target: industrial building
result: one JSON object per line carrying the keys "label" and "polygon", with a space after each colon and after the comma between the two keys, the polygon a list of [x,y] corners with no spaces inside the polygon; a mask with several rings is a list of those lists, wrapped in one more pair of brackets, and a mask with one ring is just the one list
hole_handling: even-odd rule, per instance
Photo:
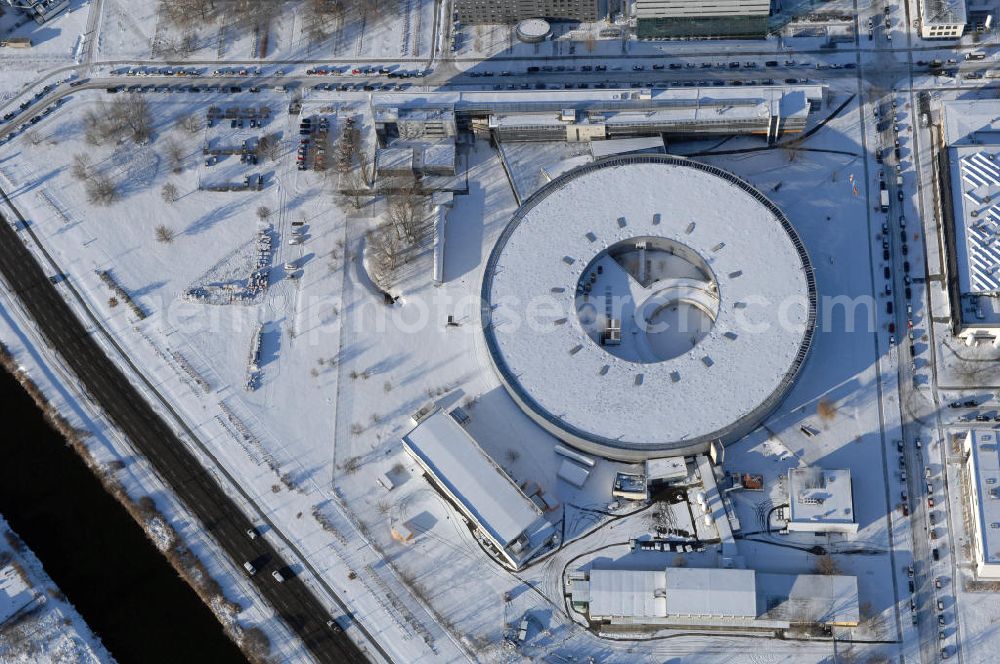
{"label": "industrial building", "polygon": [[787,531],[795,532],[856,534],[858,530],[853,505],[853,495],[850,471],[845,469],[834,470],[809,467],[789,469],[787,483],[788,492]]}
{"label": "industrial building", "polygon": [[947,288],[952,333],[970,346],[985,342],[1000,347],[1000,243],[1000,168],[1000,105],[996,100],[948,101],[944,106],[941,138],[944,144],[938,152],[937,175],[943,215],[943,232],[946,251]]}
{"label": "industrial building", "polygon": [[464,128],[487,133],[499,141],[593,141],[634,137],[716,135],[759,135],[772,142],[784,134],[802,132],[806,127],[810,114],[823,107],[824,87],[817,85],[795,86],[750,86],[739,88],[678,88],[633,91],[597,90],[508,92],[501,95],[485,92],[409,93],[387,93],[373,96],[372,102],[376,133],[380,145],[387,146],[396,139],[434,139],[453,136]]}
{"label": "industrial building", "polygon": [[42,24],[58,15],[70,5],[69,0],[1,0],[10,7],[23,11],[39,24]]}
{"label": "industrial building", "polygon": [[483,450],[449,412],[437,410],[420,421],[402,440],[404,449],[423,470],[427,477],[466,519],[500,560],[513,569],[519,569],[531,557],[558,537],[555,527],[547,520],[542,510]]}
{"label": "industrial building", "polygon": [[770,10],[770,0],[635,0],[636,35],[641,39],[741,38],[763,38],[767,35]]}
{"label": "industrial building", "polygon": [[535,18],[592,22],[598,19],[598,0],[455,0],[454,9],[460,22],[466,24],[489,24],[502,25]]}
{"label": "industrial building", "polygon": [[[554,436],[584,452],[625,461],[705,453],[714,442],[733,442],[752,430],[785,398],[809,352],[815,321],[816,286],[809,257],[793,226],[761,192],[728,172],[695,161],[662,154],[636,154],[598,160],[557,177],[530,197],[503,230],[485,266],[481,298],[482,327],[491,361],[502,383],[522,410]],[[544,296],[552,306],[532,323],[506,324],[525,320],[523,305]],[[796,302],[779,322],[777,308],[760,302],[759,293],[768,293],[768,302]],[[749,319],[761,325],[752,330],[740,322]],[[733,219],[738,219],[741,232],[733,233]]]}
{"label": "industrial building", "polygon": [[806,623],[854,627],[859,621],[857,578],[849,576],[762,574],[746,569],[694,568],[672,567],[658,570],[641,570],[617,568],[597,568],[568,572],[566,592],[574,609],[586,615],[591,623],[620,626],[723,628],[772,631]]}
{"label": "industrial building", "polygon": [[1000,580],[1000,448],[998,448],[997,433],[992,430],[971,430],[966,435],[964,443],[965,469],[968,475],[972,520],[973,557],[977,576],[983,579]]}
{"label": "industrial building", "polygon": [[963,34],[968,21],[966,4],[965,0],[920,0],[919,4],[920,18],[920,36],[924,39],[959,39]]}

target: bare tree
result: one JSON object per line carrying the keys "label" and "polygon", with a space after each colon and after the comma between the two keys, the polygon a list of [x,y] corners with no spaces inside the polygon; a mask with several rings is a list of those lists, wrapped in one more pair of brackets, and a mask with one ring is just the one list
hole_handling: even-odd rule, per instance
{"label": "bare tree", "polygon": [[73,156],[73,160],[71,168],[71,173],[72,177],[78,180],[85,180],[90,177],[91,167],[91,163],[89,155],[82,153],[78,153]]}
{"label": "bare tree", "polygon": [[182,172],[185,153],[184,147],[176,140],[171,138],[166,141],[164,148],[171,170],[174,174],[178,174]]}
{"label": "bare tree", "polygon": [[172,203],[176,201],[178,197],[178,192],[177,187],[173,183],[167,182],[161,187],[161,198],[168,203]]}
{"label": "bare tree", "polygon": [[198,133],[202,130],[203,124],[199,115],[193,113],[188,115],[187,115],[177,121],[177,126],[186,133],[194,135]]}
{"label": "bare tree", "polygon": [[419,192],[417,182],[410,182],[387,196],[387,215],[389,223],[396,232],[400,241],[404,241],[410,245],[416,244],[420,239],[422,234],[423,217],[420,213],[423,208],[423,198]]}
{"label": "bare tree", "polygon": [[145,144],[151,136],[152,118],[148,103],[142,95],[137,94],[121,95],[110,105],[101,103],[96,109],[89,109],[84,117],[85,138],[89,144],[100,145],[112,140],[119,142],[128,138],[139,144]]}
{"label": "bare tree", "polygon": [[374,183],[374,169],[370,154],[365,149],[357,150],[358,167],[359,171],[367,186],[372,186]]}
{"label": "bare tree", "polygon": [[262,220],[267,219],[271,214],[271,210],[266,206],[261,206],[257,208],[256,213],[258,218]]}
{"label": "bare tree", "polygon": [[168,227],[162,224],[157,226],[155,230],[157,241],[163,243],[171,243],[174,238],[174,231]]}
{"label": "bare tree", "polygon": [[349,196],[355,209],[361,209],[364,199],[368,192],[368,184],[358,170],[352,170],[346,177],[345,188],[345,194]]}
{"label": "bare tree", "polygon": [[817,558],[815,566],[815,573],[822,575],[838,575],[840,572],[839,566],[830,554],[823,554]]}
{"label": "bare tree", "polygon": [[277,133],[271,133],[265,135],[259,139],[257,146],[257,152],[260,157],[268,159],[275,160],[279,158],[281,151],[281,142]]}
{"label": "bare tree", "polygon": [[368,264],[369,275],[379,288],[387,292],[394,282],[397,270],[402,261],[402,245],[396,233],[384,224],[379,227],[370,231],[367,236],[368,252]]}
{"label": "bare tree", "polygon": [[108,205],[117,200],[119,194],[117,184],[109,176],[101,174],[94,174],[86,182],[85,188],[88,201],[96,205]]}
{"label": "bare tree", "polygon": [[330,24],[342,14],[343,8],[340,2],[328,0],[305,0],[302,16],[303,20],[303,28],[309,40],[313,42],[323,41],[330,35]]}

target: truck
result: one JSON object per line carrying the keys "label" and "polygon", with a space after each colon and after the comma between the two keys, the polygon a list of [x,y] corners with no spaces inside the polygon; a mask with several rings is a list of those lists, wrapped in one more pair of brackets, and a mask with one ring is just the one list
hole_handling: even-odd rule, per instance
{"label": "truck", "polygon": [[883,213],[887,213],[889,210],[889,194],[884,182],[882,182],[880,188],[880,208]]}

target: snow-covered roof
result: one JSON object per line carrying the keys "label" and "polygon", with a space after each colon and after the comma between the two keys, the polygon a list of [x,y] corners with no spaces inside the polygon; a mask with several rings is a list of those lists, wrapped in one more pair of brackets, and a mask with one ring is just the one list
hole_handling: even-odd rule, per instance
{"label": "snow-covered roof", "polygon": [[757,612],[755,574],[754,570],[732,569],[668,568],[666,572],[666,610],[669,615],[709,616],[720,617],[756,618]]}
{"label": "snow-covered roof", "polygon": [[441,91],[430,93],[422,91],[388,92],[372,94],[372,105],[377,118],[405,113],[414,115],[423,107],[437,114],[448,108],[463,112],[475,111],[516,114],[573,108],[589,110],[640,108],[653,109],[668,108],[703,110],[725,108],[735,118],[742,107],[754,108],[763,103],[770,106],[783,119],[808,115],[811,103],[822,103],[824,87],[820,85],[772,85],[768,86],[743,86],[738,88],[706,87],[658,88],[641,92],[630,89],[479,91]]}
{"label": "snow-covered roof", "polygon": [[665,152],[664,142],[662,136],[624,138],[599,141],[591,141],[589,145],[592,156],[596,159],[618,154],[623,154],[635,152]]}
{"label": "snow-covered roof", "polygon": [[414,164],[414,149],[411,147],[392,147],[380,149],[376,153],[377,168],[379,172],[402,171],[412,171]]}
{"label": "snow-covered roof", "polygon": [[423,148],[422,153],[422,163],[424,167],[445,168],[449,168],[454,169],[456,160],[456,148],[454,142],[449,141],[447,142],[430,144]]}
{"label": "snow-covered roof", "polygon": [[855,520],[850,470],[844,469],[825,469],[808,467],[789,469],[788,474],[788,488],[790,512],[790,521],[811,524],[853,524]]}
{"label": "snow-covered roof", "polygon": [[[486,267],[483,288],[483,327],[494,364],[513,396],[535,420],[566,441],[608,455],[609,450],[643,458],[700,445],[748,430],[780,402],[808,352],[815,318],[815,286],[808,258],[793,228],[775,206],[753,188],[724,171],[681,158],[664,155],[634,155],[595,162],[557,178],[528,199],[499,238]],[[576,287],[592,259],[613,244],[639,237],[667,238],[703,257],[718,284],[719,310],[713,327],[690,351],[659,363],[631,362],[612,355],[590,338],[576,315]]]}
{"label": "snow-covered roof", "polygon": [[921,0],[921,17],[924,25],[964,25],[967,21],[967,12],[965,0]]}
{"label": "snow-covered roof", "polygon": [[799,575],[758,573],[756,579],[760,605],[767,608],[767,618],[788,621],[792,623],[817,623],[831,625],[856,625],[860,618],[857,577],[836,575]]}
{"label": "snow-covered roof", "polygon": [[452,416],[443,411],[436,411],[403,437],[404,444],[421,462],[475,520],[481,528],[503,546],[507,546],[542,518],[541,511],[486,454],[478,444]]}
{"label": "snow-covered roof", "polygon": [[[955,225],[955,241],[959,290],[963,295],[1000,295],[1000,104],[995,100],[950,101],[945,104],[944,123],[946,141],[949,147],[949,166]],[[989,317],[993,323],[1000,322],[993,317]]]}
{"label": "snow-covered roof", "polygon": [[995,430],[971,430],[969,434],[970,462],[973,472],[973,482],[977,497],[974,506],[975,516],[982,546],[981,556],[983,565],[1000,565],[1000,525],[994,528],[994,524],[1000,524],[1000,448]]}
{"label": "snow-covered roof", "polygon": [[590,573],[589,594],[589,612],[592,617],[665,617],[667,604],[665,595],[666,579],[663,570],[592,569]]}
{"label": "snow-covered roof", "polygon": [[651,459],[646,460],[645,464],[646,478],[649,482],[661,480],[678,480],[686,478],[688,473],[686,463],[683,456]]}

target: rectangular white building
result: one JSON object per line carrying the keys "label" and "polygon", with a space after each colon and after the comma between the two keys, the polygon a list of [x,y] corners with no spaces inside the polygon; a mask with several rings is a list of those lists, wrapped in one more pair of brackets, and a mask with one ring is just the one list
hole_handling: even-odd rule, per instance
{"label": "rectangular white building", "polygon": [[970,483],[970,498],[973,517],[973,551],[977,575],[985,579],[1000,579],[1000,452],[998,448],[996,432],[991,430],[972,430],[965,435],[964,451],[967,457],[966,466]]}
{"label": "rectangular white building", "polygon": [[512,568],[518,569],[535,553],[554,539],[556,531],[537,506],[491,458],[454,418],[446,412],[438,410],[423,420],[402,439],[404,448],[425,472],[428,478],[493,546],[497,555]]}
{"label": "rectangular white building", "polygon": [[963,35],[967,20],[967,13],[965,0],[920,0],[920,36],[924,39],[959,39]]}
{"label": "rectangular white building", "polygon": [[853,497],[850,471],[845,469],[832,470],[808,467],[810,468],[793,468],[788,471],[788,508],[787,530],[794,532],[818,532],[854,534],[859,530],[854,518]]}
{"label": "rectangular white building", "polygon": [[860,617],[857,578],[852,576],[761,574],[749,569],[671,567],[658,570],[611,568],[570,571],[566,576],[567,591],[574,609],[587,615],[592,623],[676,627],[691,626],[762,630],[784,629],[793,624],[821,624],[835,626],[857,626]]}

